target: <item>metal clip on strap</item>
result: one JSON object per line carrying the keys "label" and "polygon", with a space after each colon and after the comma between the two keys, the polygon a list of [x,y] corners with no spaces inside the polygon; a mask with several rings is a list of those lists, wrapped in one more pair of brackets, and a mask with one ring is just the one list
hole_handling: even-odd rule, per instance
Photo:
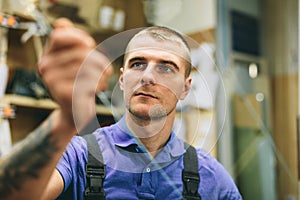
{"label": "metal clip on strap", "polygon": [[[196,150],[193,146],[188,146],[184,155],[184,168],[182,172],[183,190],[183,199],[186,200],[201,200],[201,197],[198,191],[199,186],[200,182],[200,177],[198,169],[198,158]],[[187,144],[184,145],[187,146]]]}
{"label": "metal clip on strap", "polygon": [[105,195],[105,193],[103,189],[103,181],[106,173],[105,171],[105,167],[100,166],[95,166],[87,165],[86,168],[87,187],[85,191],[85,198],[86,200],[103,199],[103,198]]}
{"label": "metal clip on strap", "polygon": [[198,200],[199,199],[198,188],[200,180],[199,176],[200,175],[189,172],[183,172],[182,175],[184,183],[184,195],[185,199],[191,200],[196,199]]}

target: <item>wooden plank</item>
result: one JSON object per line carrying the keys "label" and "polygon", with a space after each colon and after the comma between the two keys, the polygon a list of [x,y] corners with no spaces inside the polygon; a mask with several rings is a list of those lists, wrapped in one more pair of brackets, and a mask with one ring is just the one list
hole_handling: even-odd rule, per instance
{"label": "wooden plank", "polygon": [[297,183],[298,172],[297,145],[297,129],[298,93],[298,78],[297,74],[292,74],[290,75],[278,75],[273,77],[272,81],[274,90],[273,91],[273,112],[274,138],[278,154],[277,155],[277,164],[278,162],[277,171],[277,185],[278,195],[279,199],[285,199],[289,195],[297,196],[298,192]]}
{"label": "wooden plank", "polygon": [[[6,94],[0,101],[0,105],[11,105],[16,106],[16,115],[14,119],[9,119],[11,134],[12,144],[16,143],[26,137],[28,133],[32,132],[54,109],[58,108],[58,106],[55,102],[50,99],[37,99],[29,97],[11,94]],[[99,122],[100,126],[110,125],[114,120],[113,115],[109,108],[108,108],[103,105],[96,105],[96,112]]]}
{"label": "wooden plank", "polygon": [[256,96],[254,95],[235,95],[233,98],[233,107],[234,125],[235,127],[248,128],[260,129],[260,124],[262,121],[262,109],[260,104],[261,103],[256,100]]}
{"label": "wooden plank", "polygon": [[[50,99],[37,99],[29,97],[11,94],[6,94],[0,101],[1,102],[12,105],[20,106],[24,107],[28,107],[38,109],[45,109],[52,110],[58,108],[58,106],[55,102]],[[108,108],[102,105],[96,105],[96,113],[102,115],[112,115],[110,108]]]}
{"label": "wooden plank", "polygon": [[[188,37],[187,41],[191,49],[192,48],[198,48],[197,44],[197,42],[199,46],[202,43],[215,43],[215,30],[216,29],[213,28],[209,29],[193,33],[188,34],[187,36],[191,38],[189,39]],[[190,40],[191,39],[193,40]]]}

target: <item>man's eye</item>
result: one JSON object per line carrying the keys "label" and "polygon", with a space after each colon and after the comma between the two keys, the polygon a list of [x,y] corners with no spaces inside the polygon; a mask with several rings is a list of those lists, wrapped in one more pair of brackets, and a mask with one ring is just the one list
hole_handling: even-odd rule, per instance
{"label": "man's eye", "polygon": [[167,65],[160,65],[158,66],[160,71],[165,72],[172,72],[175,70],[171,69],[173,68]]}
{"label": "man's eye", "polygon": [[131,64],[132,68],[138,68],[136,69],[142,68],[146,66],[146,64],[141,62],[135,62],[137,63],[133,63],[132,66]]}

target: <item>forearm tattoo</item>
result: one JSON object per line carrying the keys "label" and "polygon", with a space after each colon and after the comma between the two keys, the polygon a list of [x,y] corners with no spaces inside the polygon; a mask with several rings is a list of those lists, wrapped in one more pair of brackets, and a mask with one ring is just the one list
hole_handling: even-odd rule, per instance
{"label": "forearm tattoo", "polygon": [[8,196],[20,188],[26,179],[32,179],[38,178],[38,173],[41,169],[47,165],[51,158],[58,149],[58,148],[50,134],[51,126],[51,119],[48,119],[47,122],[38,128],[25,138],[11,153],[11,154],[4,158],[0,162],[0,199]]}

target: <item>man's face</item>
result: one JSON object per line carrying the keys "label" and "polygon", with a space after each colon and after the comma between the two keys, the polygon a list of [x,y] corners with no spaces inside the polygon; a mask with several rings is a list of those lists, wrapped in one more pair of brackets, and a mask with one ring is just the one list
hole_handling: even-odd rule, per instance
{"label": "man's face", "polygon": [[124,61],[124,67],[121,71],[120,80],[120,86],[124,93],[124,98],[126,107],[131,114],[138,118],[147,120],[158,119],[175,112],[176,106],[179,99],[184,99],[190,88],[191,78],[185,78],[185,72],[186,62],[182,56],[182,45],[168,41],[157,41],[148,37],[141,36],[135,39],[131,44]]}

